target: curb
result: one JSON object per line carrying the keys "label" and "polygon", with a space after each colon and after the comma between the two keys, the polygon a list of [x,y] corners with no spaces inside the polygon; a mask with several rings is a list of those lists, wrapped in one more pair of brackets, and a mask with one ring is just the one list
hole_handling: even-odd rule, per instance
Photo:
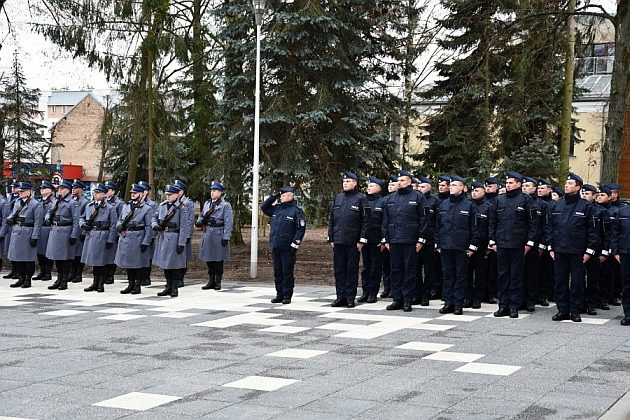
{"label": "curb", "polygon": [[604,413],[599,419],[602,420],[620,420],[624,419],[626,420],[630,419],[630,391],[623,396]]}

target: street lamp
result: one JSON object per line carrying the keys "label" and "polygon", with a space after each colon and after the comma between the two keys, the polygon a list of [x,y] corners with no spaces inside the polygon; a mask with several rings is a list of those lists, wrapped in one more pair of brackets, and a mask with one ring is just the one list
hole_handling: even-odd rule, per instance
{"label": "street lamp", "polygon": [[252,8],[255,16],[256,30],[256,70],[255,93],[254,145],[253,172],[253,193],[252,198],[251,241],[250,278],[257,278],[258,245],[258,225],[259,177],[259,168],[260,116],[260,60],[260,44],[262,20],[265,9],[265,0],[252,0]]}

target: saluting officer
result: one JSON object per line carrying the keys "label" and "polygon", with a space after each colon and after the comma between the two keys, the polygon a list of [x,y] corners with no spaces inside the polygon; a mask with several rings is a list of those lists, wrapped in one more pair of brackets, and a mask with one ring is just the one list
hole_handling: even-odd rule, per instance
{"label": "saluting officer", "polygon": [[44,281],[51,280],[52,267],[54,262],[46,257],[46,251],[50,233],[51,225],[46,223],[45,216],[49,210],[53,207],[56,200],[53,194],[55,187],[53,184],[47,181],[42,181],[42,185],[40,186],[41,200],[43,208],[43,223],[39,240],[37,254],[40,273],[32,278],[35,280],[40,280]]}
{"label": "saluting officer", "polygon": [[[140,274],[141,279],[140,282],[141,286],[146,286],[151,285],[151,280],[152,258],[154,253],[155,247],[155,241],[153,237],[149,249],[149,263],[142,270]],[[152,209],[152,216],[156,215],[158,208],[158,203],[151,199],[150,195],[151,187],[149,183],[145,181],[140,181],[136,184],[143,189],[141,200],[146,204]]]}
{"label": "saluting officer", "polygon": [[522,296],[525,256],[534,246],[537,233],[536,210],[532,204],[530,197],[522,193],[522,184],[523,176],[516,172],[507,172],[506,187],[506,193],[498,196],[496,202],[490,213],[489,236],[489,243],[497,254],[499,309],[494,313],[494,317],[503,317],[508,315],[512,318],[518,318],[518,311],[522,301]]}
{"label": "saluting officer", "polygon": [[190,222],[189,209],[185,202],[179,199],[181,190],[174,185],[167,185],[165,190],[166,198],[159,206],[156,214],[152,220],[152,229],[157,232],[155,250],[153,257],[153,264],[164,270],[166,281],[165,289],[156,295],[165,296],[177,297],[179,284],[182,279],[187,262],[185,250],[192,226]]}
{"label": "saluting officer", "polygon": [[[115,209],[117,216],[117,220],[120,216],[125,203],[122,199],[117,196],[119,189],[117,184],[111,181],[108,181],[103,184],[107,188],[106,199],[107,203]],[[107,265],[106,270],[106,277],[105,284],[114,284],[114,277],[116,269],[116,264],[112,263]],[[118,236],[116,236],[114,244],[114,249],[113,253],[116,254],[116,250],[118,242]]]}
{"label": "saluting officer", "polygon": [[[288,185],[281,188],[278,193],[267,198],[260,208],[264,214],[272,218],[269,239],[274,269],[274,279],[276,291],[276,296],[270,303],[291,304],[294,287],[294,267],[296,260],[297,251],[303,239],[306,229],[305,214],[297,205],[294,200],[294,189]],[[280,204],[273,205],[278,199]]]}
{"label": "saluting officer", "polygon": [[598,242],[597,222],[591,205],[580,197],[580,190],[583,184],[582,178],[570,172],[565,185],[565,198],[553,204],[550,210],[547,227],[547,232],[550,255],[554,259],[555,297],[558,313],[551,318],[555,321],[570,320],[574,322],[582,322],[580,313],[584,305],[584,274],[585,264],[595,255]]}
{"label": "saluting officer", "polygon": [[471,182],[471,190],[472,202],[475,204],[476,226],[478,237],[478,250],[472,254],[469,261],[467,297],[471,302],[471,307],[478,310],[481,306],[481,301],[486,297],[487,289],[488,261],[487,251],[489,232],[489,214],[491,210],[491,206],[490,201],[485,201],[485,185],[481,182]]}
{"label": "saluting officer", "polygon": [[[3,208],[2,218],[3,222],[0,228],[0,238],[3,238],[3,254],[8,257],[8,251],[9,251],[11,236],[11,227],[6,222],[9,216],[13,212],[13,207],[19,196],[18,193],[18,188],[20,183],[17,179],[13,179],[10,185],[11,191],[6,204]],[[19,278],[16,268],[14,263],[9,259],[11,266],[11,271],[2,277],[4,278]]]}
{"label": "saluting officer", "polygon": [[360,254],[367,241],[366,235],[369,221],[365,214],[364,206],[365,196],[358,191],[358,176],[351,172],[344,172],[342,184],[343,192],[336,195],[331,204],[327,240],[333,248],[334,269],[336,290],[336,298],[330,306],[337,307],[346,306],[350,308],[354,307],[358,284],[358,275]]}
{"label": "saluting officer", "polygon": [[[391,297],[391,271],[390,254],[389,250],[385,247],[383,241],[381,246],[382,252],[382,260],[383,282],[383,290],[379,297],[383,298],[387,298]],[[389,177],[388,188],[388,195],[396,192],[399,188],[398,177],[397,175],[393,175]]]}
{"label": "saluting officer", "polygon": [[621,270],[621,277],[623,286],[622,301],[624,317],[621,321],[621,326],[630,326],[630,206],[621,206],[612,225],[611,246],[612,254],[620,264]]}
{"label": "saluting officer", "polygon": [[434,233],[435,242],[437,250],[441,257],[443,276],[443,290],[444,306],[438,311],[443,314],[452,313],[456,315],[462,315],[468,271],[469,258],[478,250],[479,242],[479,235],[476,228],[476,206],[470,199],[466,198],[464,193],[465,179],[454,174],[449,181],[449,198],[441,202],[439,206]]}
{"label": "saluting officer", "polygon": [[11,227],[11,238],[8,256],[10,260],[16,264],[16,268],[19,278],[16,283],[11,284],[11,287],[19,287],[26,288],[31,287],[31,280],[35,270],[35,262],[37,258],[37,244],[40,234],[43,218],[43,208],[41,202],[32,198],[32,185],[26,182],[20,182],[18,189],[19,198],[15,202],[12,212],[8,217],[7,222]]}
{"label": "saluting officer", "polygon": [[382,275],[382,254],[381,249],[385,246],[381,244],[382,234],[383,198],[381,194],[385,184],[385,180],[372,176],[368,177],[367,195],[364,204],[365,215],[368,221],[368,228],[366,234],[367,242],[361,251],[363,263],[363,269],[361,274],[362,282],[362,295],[357,301],[363,303],[376,303]]}
{"label": "saluting officer", "polygon": [[186,223],[189,225],[187,229],[189,233],[189,237],[187,238],[185,254],[186,258],[186,266],[180,270],[183,270],[178,278],[178,287],[184,287],[184,277],[186,274],[188,265],[188,261],[192,261],[192,236],[194,231],[193,227],[195,220],[194,203],[187,195],[188,189],[188,185],[184,182],[180,180],[175,180],[174,185],[180,190],[178,194],[178,200],[187,207],[187,211],[188,219]]}
{"label": "saluting officer", "polygon": [[210,189],[210,198],[204,204],[200,215],[195,224],[198,227],[203,228],[203,235],[200,248],[200,259],[205,262],[208,268],[209,280],[207,284],[201,288],[206,291],[207,289],[221,290],[221,285],[224,268],[224,261],[230,260],[230,248],[229,244],[232,233],[233,225],[233,213],[231,204],[223,199],[224,187],[220,182],[212,182]]}
{"label": "saluting officer", "polygon": [[612,223],[616,220],[620,207],[613,206],[610,201],[612,197],[612,191],[608,186],[604,185],[600,187],[600,192],[597,197],[598,204],[602,211],[601,217],[602,223],[602,241],[602,255],[600,256],[599,273],[599,307],[603,310],[610,310],[609,304],[615,302],[614,291],[614,284],[616,272],[619,268],[619,262],[614,258],[609,257],[606,253],[610,253],[610,236],[612,232]]}
{"label": "saluting officer", "polygon": [[104,291],[104,286],[108,273],[108,265],[113,264],[115,256],[115,251],[114,244],[117,236],[116,227],[118,216],[115,208],[110,205],[106,199],[107,188],[102,184],[97,184],[93,191],[93,201],[87,205],[85,210],[80,219],[79,226],[85,233],[86,238],[84,243],[81,262],[88,265],[92,266],[93,272],[93,283],[88,287],[83,290],[87,292],[96,291],[100,293]]}
{"label": "saluting officer", "polygon": [[391,268],[391,280],[393,303],[387,306],[386,310],[397,310],[402,309],[406,312],[411,312],[415,281],[415,273],[418,255],[425,243],[429,220],[425,213],[426,201],[423,194],[411,188],[411,174],[404,170],[399,172],[399,188],[396,193],[390,194],[384,202],[383,233],[386,247],[390,250]]}
{"label": "saluting officer", "polygon": [[[82,282],[82,277],[84,265],[81,261],[82,254],[85,238],[85,234],[81,233],[79,240],[76,244],[75,249],[75,257],[72,266],[72,270],[68,279],[69,282],[76,283]],[[74,179],[72,186],[72,196],[78,205],[79,217],[84,214],[86,207],[89,203],[89,200],[84,196],[85,185],[80,180]]]}
{"label": "saluting officer", "polygon": [[429,228],[427,232],[427,241],[418,254],[418,262],[416,274],[415,296],[412,304],[418,304],[428,307],[434,285],[439,284],[439,268],[440,264],[439,259],[439,255],[436,250],[433,234],[431,227],[435,226],[439,203],[438,199],[431,194],[432,188],[432,180],[426,177],[421,176],[418,190],[424,195],[426,202],[425,213],[429,219]]}
{"label": "saluting officer", "polygon": [[71,272],[72,266],[75,256],[75,250],[78,239],[80,235],[79,221],[80,215],[80,207],[78,202],[74,200],[71,193],[72,185],[69,181],[63,180],[57,188],[58,194],[54,206],[45,214],[45,224],[50,225],[51,229],[46,250],[46,257],[56,263],[58,275],[56,281],[47,289],[52,290],[56,289],[63,290],[67,289],[67,282]]}
{"label": "saluting officer", "polygon": [[116,225],[119,239],[114,261],[117,266],[127,270],[128,286],[119,293],[124,294],[141,294],[141,285],[145,268],[151,262],[151,256],[149,248],[153,237],[153,230],[151,224],[154,213],[152,207],[142,199],[144,188],[137,184],[133,184],[131,191],[131,200],[124,205]]}

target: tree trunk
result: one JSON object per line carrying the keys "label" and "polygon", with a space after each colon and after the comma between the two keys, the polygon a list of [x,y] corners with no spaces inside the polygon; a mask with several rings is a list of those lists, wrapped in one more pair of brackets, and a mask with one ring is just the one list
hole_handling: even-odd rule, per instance
{"label": "tree trunk", "polygon": [[628,98],[630,94],[630,41],[630,9],[628,0],[620,0],[617,7],[615,35],[616,39],[615,50],[608,115],[606,126],[606,133],[602,147],[602,162],[600,179],[602,183],[617,181],[619,172],[619,163],[625,146],[623,136],[625,114],[627,110]]}
{"label": "tree trunk", "polygon": [[573,16],[576,6],[576,0],[570,0],[568,5],[567,30],[567,38],[566,51],[564,88],[561,129],[560,156],[560,176],[565,175],[569,170],[569,159],[572,128],[573,95],[574,77],[575,45],[575,16]]}
{"label": "tree trunk", "polygon": [[147,103],[147,159],[148,181],[153,187],[155,178],[153,157],[154,151],[155,141],[154,118],[155,120],[154,104],[153,67],[155,54],[156,40],[156,35],[152,20],[152,11],[149,11],[148,22],[147,48],[146,81]]}

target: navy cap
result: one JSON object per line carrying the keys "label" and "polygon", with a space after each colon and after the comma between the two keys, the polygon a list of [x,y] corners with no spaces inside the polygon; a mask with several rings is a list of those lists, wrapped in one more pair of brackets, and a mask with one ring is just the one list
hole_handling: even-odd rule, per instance
{"label": "navy cap", "polygon": [[85,185],[79,180],[78,179],[74,179],[72,183],[72,188],[78,188],[85,189]]}
{"label": "navy cap", "polygon": [[47,181],[42,181],[42,183],[40,187],[38,188],[43,189],[48,189],[55,190],[55,187],[51,182]]}
{"label": "navy cap", "polygon": [[19,190],[23,191],[28,190],[32,190],[32,186],[30,183],[26,182],[20,182],[18,188]]}
{"label": "navy cap", "polygon": [[555,193],[562,197],[564,196],[564,190],[561,188],[557,186],[554,186],[552,189]]}
{"label": "navy cap", "polygon": [[167,185],[165,188],[165,193],[170,194],[176,194],[182,191],[178,186],[174,185]]}
{"label": "navy cap", "polygon": [[621,185],[617,183],[606,183],[608,184],[603,184],[612,190],[619,190],[621,189]]}
{"label": "navy cap", "polygon": [[369,176],[368,179],[368,183],[373,183],[378,185],[382,188],[384,187],[385,183],[385,181],[379,178],[373,176]]}
{"label": "navy cap", "polygon": [[16,179],[13,179],[10,184],[11,187],[19,187],[20,183],[21,182]]}
{"label": "navy cap", "polygon": [[464,184],[466,184],[467,181],[466,178],[457,175],[454,175],[450,176],[450,181],[453,182],[460,182]]}
{"label": "navy cap", "polygon": [[354,173],[350,171],[347,171],[343,173],[342,178],[345,179],[352,179],[356,181],[358,181],[358,176]]}
{"label": "navy cap", "polygon": [[133,186],[132,187],[130,192],[135,193],[142,193],[146,190],[140,185],[135,183],[131,185]]}
{"label": "navy cap", "polygon": [[600,186],[599,192],[607,194],[608,196],[612,195],[612,189],[607,185],[609,184],[605,184],[605,185]]}
{"label": "navy cap", "polygon": [[118,191],[119,189],[118,185],[115,183],[111,181],[108,181],[104,183],[104,186],[108,189],[112,189]]}
{"label": "navy cap", "polygon": [[491,177],[487,177],[485,180],[485,185],[498,185],[498,181],[496,177],[492,176]]}
{"label": "navy cap", "polygon": [[471,187],[472,189],[483,188],[481,189],[485,188],[485,184],[479,181],[475,181],[471,183]]}
{"label": "navy cap", "polygon": [[69,190],[73,189],[72,188],[72,184],[71,182],[67,180],[63,180],[58,186],[57,188],[66,188]]}
{"label": "navy cap", "polygon": [[551,186],[551,181],[545,178],[539,178],[538,180],[538,184],[541,185],[547,185]]}
{"label": "navy cap", "polygon": [[288,193],[294,193],[294,188],[290,186],[285,186],[281,187],[280,190],[279,190],[281,194]]}
{"label": "navy cap", "polygon": [[583,185],[583,181],[581,177],[574,173],[570,172],[567,177],[567,180],[572,180],[576,181],[577,184],[582,185]]}
{"label": "navy cap", "polygon": [[210,187],[211,190],[218,190],[222,192],[226,189],[224,187],[220,182],[216,181],[213,181]]}
{"label": "navy cap", "polygon": [[149,183],[145,181],[139,181],[137,184],[142,187],[145,191],[148,191],[152,189]]}
{"label": "navy cap", "polygon": [[421,184],[432,184],[432,182],[430,178],[424,176],[420,176],[419,179]]}
{"label": "navy cap", "polygon": [[174,185],[175,186],[180,190],[183,191],[188,190],[188,185],[184,182],[179,180],[175,180]]}
{"label": "navy cap", "polygon": [[451,180],[451,176],[449,175],[443,175],[438,178],[438,182],[446,182],[450,184]]}
{"label": "navy cap", "polygon": [[523,175],[517,172],[513,171],[507,171],[506,174],[506,179],[514,178],[520,182],[523,182]]}
{"label": "navy cap", "polygon": [[419,179],[415,177],[413,177],[412,180],[412,182],[410,183],[415,184],[419,184],[421,183]]}
{"label": "navy cap", "polygon": [[98,192],[107,193],[107,188],[104,184],[100,184],[100,183],[96,185],[96,186],[93,190],[93,192]]}
{"label": "navy cap", "polygon": [[389,183],[397,183],[398,181],[398,177],[394,175],[393,175],[389,177]]}
{"label": "navy cap", "polygon": [[583,191],[588,191],[596,193],[597,192],[597,188],[594,186],[590,184],[584,184],[582,188]]}
{"label": "navy cap", "polygon": [[413,176],[410,172],[405,170],[402,170],[398,172],[398,177],[406,177],[413,178]]}
{"label": "navy cap", "polygon": [[538,180],[534,178],[528,176],[524,176],[523,178],[523,182],[529,182],[534,184],[534,186],[538,186]]}

